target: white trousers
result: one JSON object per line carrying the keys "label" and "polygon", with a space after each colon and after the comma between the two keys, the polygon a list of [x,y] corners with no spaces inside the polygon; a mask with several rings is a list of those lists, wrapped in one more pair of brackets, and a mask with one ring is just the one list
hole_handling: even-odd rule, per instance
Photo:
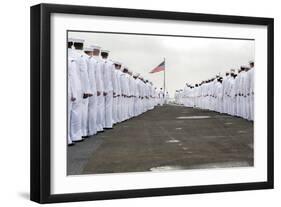
{"label": "white trousers", "polygon": [[88,136],[88,98],[84,99],[82,99],[82,121],[81,126],[82,136]]}
{"label": "white trousers", "polygon": [[78,141],[82,139],[81,125],[82,121],[81,122],[82,114],[82,102],[80,101],[75,101],[71,104],[70,121],[70,137],[72,141]]}
{"label": "white trousers", "polygon": [[254,96],[252,93],[250,96],[250,120],[254,120]]}
{"label": "white trousers", "polygon": [[113,124],[112,116],[113,106],[113,93],[111,90],[110,93],[109,91],[105,97],[105,127],[108,128],[112,128]]}
{"label": "white trousers", "polygon": [[130,97],[129,100],[129,105],[130,103],[129,108],[129,114],[130,118],[134,116],[134,97]]}
{"label": "white trousers", "polygon": [[93,135],[97,133],[97,105],[98,99],[97,101],[97,96],[96,94],[90,97],[89,96],[88,113],[88,135],[92,136]]}
{"label": "white trousers", "polygon": [[104,101],[104,97],[101,93],[101,95],[97,96],[97,119],[96,121],[97,131],[103,131],[104,116],[104,112],[103,114],[104,110],[103,111],[104,105],[103,106]]}
{"label": "white trousers", "polygon": [[135,97],[134,98],[134,116],[136,116],[140,115],[140,109],[139,98]]}
{"label": "white trousers", "polygon": [[120,97],[117,97],[117,118],[118,122],[122,122],[122,106],[121,108],[122,104],[121,102],[122,100],[122,96],[118,96]]}
{"label": "white trousers", "polygon": [[68,100],[68,117],[67,118],[68,122],[67,141],[68,144],[72,144],[72,141],[70,137],[70,118],[71,112],[72,104],[71,100]]}
{"label": "white trousers", "polygon": [[118,121],[118,106],[117,101],[118,103],[118,97],[113,97],[112,112],[112,116],[113,124],[117,123]]}

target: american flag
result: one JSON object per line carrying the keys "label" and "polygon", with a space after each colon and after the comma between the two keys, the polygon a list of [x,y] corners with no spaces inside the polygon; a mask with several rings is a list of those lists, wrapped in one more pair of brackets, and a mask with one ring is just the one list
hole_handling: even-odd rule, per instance
{"label": "american flag", "polygon": [[166,70],[165,69],[165,60],[156,67],[152,70],[151,69],[150,73],[154,73],[162,71]]}

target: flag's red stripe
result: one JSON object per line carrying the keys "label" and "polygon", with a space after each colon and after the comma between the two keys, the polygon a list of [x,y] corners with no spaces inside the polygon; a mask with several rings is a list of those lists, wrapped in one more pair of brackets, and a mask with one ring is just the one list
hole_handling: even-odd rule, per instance
{"label": "flag's red stripe", "polygon": [[165,67],[161,66],[159,67],[154,68],[152,71],[149,72],[152,73],[163,71],[165,70]]}

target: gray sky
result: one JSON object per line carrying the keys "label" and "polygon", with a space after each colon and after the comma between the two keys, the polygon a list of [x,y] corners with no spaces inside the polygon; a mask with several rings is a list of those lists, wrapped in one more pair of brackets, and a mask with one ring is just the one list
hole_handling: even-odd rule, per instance
{"label": "gray sky", "polygon": [[176,89],[182,89],[186,82],[193,84],[212,77],[219,73],[223,75],[232,68],[237,69],[242,65],[248,65],[248,61],[254,60],[254,41],[248,40],[215,39],[205,38],[179,37],[156,36],[142,35],[113,34],[84,32],[69,32],[69,37],[76,38],[80,38],[85,40],[85,45],[97,44],[103,48],[110,50],[110,59],[120,61],[134,72],[137,72],[154,83],[157,88],[163,87],[163,72],[151,74],[149,72],[155,67],[162,62],[164,57],[166,58],[166,89],[172,97]]}

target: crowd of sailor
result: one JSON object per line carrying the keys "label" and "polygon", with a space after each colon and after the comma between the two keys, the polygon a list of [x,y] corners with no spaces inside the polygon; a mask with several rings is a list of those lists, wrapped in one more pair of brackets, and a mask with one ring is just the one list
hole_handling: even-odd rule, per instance
{"label": "crowd of sailor", "polygon": [[133,73],[129,68],[120,62],[109,59],[109,51],[104,49],[97,45],[88,44],[89,46],[85,47],[85,41],[81,39],[68,38],[68,139],[67,141],[69,145],[82,141],[86,138],[96,135],[97,133],[102,132],[106,129],[112,129],[114,125],[140,115],[145,112],[152,109],[157,105],[163,105],[164,101],[164,92],[162,88],[158,90],[151,82],[137,73]]}
{"label": "crowd of sailor", "polygon": [[224,77],[218,75],[214,78],[208,79],[194,85],[186,84],[184,88],[176,91],[175,94],[175,103],[183,105],[187,107],[194,107],[214,111],[244,118],[245,119],[253,121],[254,119],[254,62],[250,61],[248,66],[241,66],[236,75],[234,68],[229,71],[231,72],[226,72]]}

